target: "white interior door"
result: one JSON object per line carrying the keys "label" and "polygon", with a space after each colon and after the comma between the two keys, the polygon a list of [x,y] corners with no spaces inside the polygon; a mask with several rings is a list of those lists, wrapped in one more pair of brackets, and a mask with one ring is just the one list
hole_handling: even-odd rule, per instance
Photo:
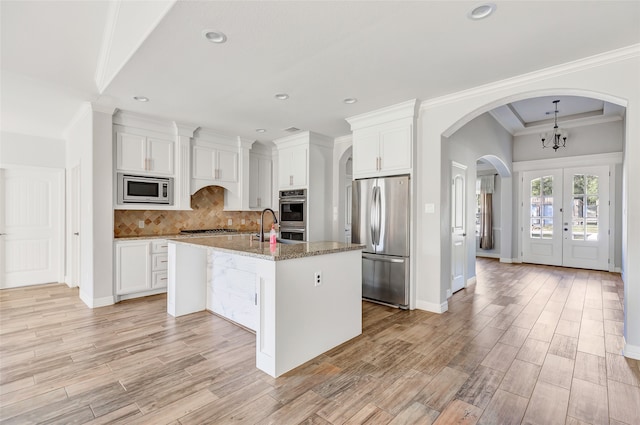
{"label": "white interior door", "polygon": [[522,258],[523,262],[550,265],[562,265],[562,177],[562,169],[555,170],[535,171],[523,173],[523,229]]}
{"label": "white interior door", "polygon": [[61,263],[63,246],[62,241],[62,222],[63,170],[40,168],[11,168],[3,170],[1,182],[2,188],[3,230],[1,240],[3,258],[2,262],[3,288],[22,286],[60,281],[63,267]]}
{"label": "white interior door", "polygon": [[81,253],[80,238],[80,164],[71,169],[70,184],[70,229],[71,233],[70,266],[70,286],[80,286],[80,257]]}
{"label": "white interior door", "polygon": [[609,270],[609,166],[595,166],[566,169],[564,171],[564,191],[563,250],[563,266],[605,270]]}
{"label": "white interior door", "polygon": [[465,287],[466,237],[466,166],[454,162],[451,167],[452,179],[451,202],[451,209],[452,213],[451,222],[452,229],[451,276],[452,281],[451,286],[452,293],[453,293]]}

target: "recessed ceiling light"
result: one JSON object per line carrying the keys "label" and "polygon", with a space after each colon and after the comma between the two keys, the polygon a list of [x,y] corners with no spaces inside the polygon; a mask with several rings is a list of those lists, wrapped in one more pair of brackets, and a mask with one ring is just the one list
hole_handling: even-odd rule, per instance
{"label": "recessed ceiling light", "polygon": [[476,7],[470,11],[467,15],[469,19],[476,20],[484,19],[492,14],[498,7],[493,3],[486,3]]}
{"label": "recessed ceiling light", "polygon": [[259,133],[265,133],[266,131],[266,129],[261,128],[254,130]]}
{"label": "recessed ceiling light", "polygon": [[209,41],[213,43],[217,43],[220,44],[226,42],[227,38],[225,34],[221,32],[212,30],[204,30],[202,33],[205,38]]}
{"label": "recessed ceiling light", "polygon": [[133,99],[140,102],[148,102],[149,100],[150,99],[144,96],[134,96]]}
{"label": "recessed ceiling light", "polygon": [[285,93],[279,93],[275,95],[275,98],[281,100],[285,100],[289,98],[289,95]]}
{"label": "recessed ceiling light", "polygon": [[346,104],[353,104],[357,102],[358,100],[355,98],[346,98],[342,101]]}

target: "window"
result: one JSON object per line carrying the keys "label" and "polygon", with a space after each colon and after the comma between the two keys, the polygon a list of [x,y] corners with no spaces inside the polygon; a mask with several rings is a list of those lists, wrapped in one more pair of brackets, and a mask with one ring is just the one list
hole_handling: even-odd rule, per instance
{"label": "window", "polygon": [[598,241],[599,213],[599,185],[598,176],[592,175],[574,174],[573,179],[572,204],[571,214],[572,230],[572,240],[581,240]]}
{"label": "window", "polygon": [[553,176],[545,176],[531,181],[530,216],[530,237],[538,239],[553,239]]}

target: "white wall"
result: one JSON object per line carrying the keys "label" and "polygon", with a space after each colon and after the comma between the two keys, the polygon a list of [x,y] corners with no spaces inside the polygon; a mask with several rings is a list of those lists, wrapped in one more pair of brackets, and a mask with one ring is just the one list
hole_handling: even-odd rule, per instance
{"label": "white wall", "polygon": [[448,174],[443,168],[441,154],[443,137],[447,137],[474,118],[496,107],[506,103],[537,96],[556,95],[576,95],[597,98],[627,107],[624,131],[623,198],[623,217],[622,267],[625,284],[625,353],[640,358],[640,244],[629,235],[640,235],[640,191],[631,189],[630,184],[640,181],[640,81],[640,44],[630,47],[507,80],[423,102],[418,120],[419,136],[417,147],[418,167],[420,171],[417,195],[417,204],[436,203],[436,210],[434,214],[422,213],[418,218],[417,229],[416,276],[418,305],[440,305],[446,302],[447,279],[443,279],[443,264],[448,264],[449,250],[441,250],[439,238],[441,223],[450,214],[448,204],[440,202],[443,190],[442,178]]}
{"label": "white wall", "polygon": [[540,139],[538,134],[514,136],[513,155],[513,161],[523,161],[566,157],[614,152],[622,152],[623,148],[623,120],[596,124],[572,128],[568,129],[569,135],[566,148],[561,148],[556,151],[550,148],[542,149]]}
{"label": "white wall", "polygon": [[65,168],[65,141],[61,139],[43,137],[14,133],[2,132],[0,135],[0,164],[7,164],[40,167]]}
{"label": "white wall", "polygon": [[[497,157],[510,168],[512,160],[512,137],[490,114],[486,113],[472,120],[441,143],[448,145],[448,160],[463,164],[467,167],[466,197],[467,213],[466,245],[467,259],[465,278],[468,280],[476,275],[475,270],[475,255],[476,251],[475,230],[476,180],[476,163],[479,158],[485,155],[493,155]],[[446,232],[441,239],[441,245],[443,252],[446,250],[451,251],[451,239],[450,232]],[[442,193],[450,191],[450,178],[442,181]],[[444,276],[450,276],[450,263],[444,264],[445,268]],[[448,222],[450,227],[451,214],[447,214],[443,219]],[[447,210],[450,203],[450,196],[447,196]]]}
{"label": "white wall", "polygon": [[[80,297],[90,308],[113,304],[113,215],[112,148],[112,114],[92,110],[91,105],[86,104],[76,120],[71,125],[67,131],[67,149],[66,162],[69,170],[79,164],[81,173],[80,184],[80,242],[81,246]],[[69,230],[67,237],[67,247],[71,247],[70,239],[72,236]]]}

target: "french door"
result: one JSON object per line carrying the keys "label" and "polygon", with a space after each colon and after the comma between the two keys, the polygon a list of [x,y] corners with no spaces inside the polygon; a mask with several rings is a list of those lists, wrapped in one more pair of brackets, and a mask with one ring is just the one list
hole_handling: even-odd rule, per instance
{"label": "french door", "polygon": [[539,171],[523,172],[523,231],[522,262],[604,270],[609,270],[609,166],[592,166]]}

